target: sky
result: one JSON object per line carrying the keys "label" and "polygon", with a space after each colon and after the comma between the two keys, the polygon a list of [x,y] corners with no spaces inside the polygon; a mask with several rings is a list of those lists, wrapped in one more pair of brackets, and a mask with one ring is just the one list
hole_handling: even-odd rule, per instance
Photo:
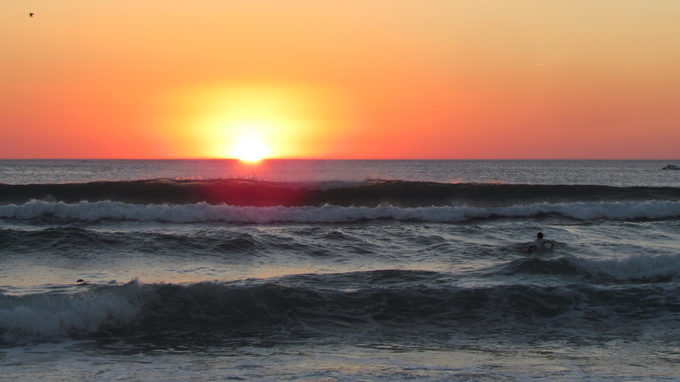
{"label": "sky", "polygon": [[245,150],[259,150],[269,158],[355,159],[680,159],[680,2],[675,0],[552,0],[136,0],[9,0],[0,2],[0,158],[99,158],[116,159],[230,158]]}

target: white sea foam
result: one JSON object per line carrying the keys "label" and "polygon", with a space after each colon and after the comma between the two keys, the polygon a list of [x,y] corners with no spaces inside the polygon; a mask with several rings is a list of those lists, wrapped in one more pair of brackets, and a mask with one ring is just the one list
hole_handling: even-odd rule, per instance
{"label": "white sea foam", "polygon": [[308,223],[341,222],[382,219],[432,221],[439,222],[458,222],[478,218],[529,217],[547,214],[555,214],[579,220],[596,220],[659,219],[680,217],[680,202],[660,201],[639,202],[542,204],[487,208],[458,206],[403,208],[388,205],[375,207],[346,207],[327,205],[319,207],[261,207],[218,205],[203,203],[184,205],[139,205],[108,201],[92,203],[84,202],[73,204],[33,201],[20,205],[10,205],[0,206],[0,218],[33,219],[47,216],[67,220],[72,219],[92,222],[101,220],[160,221],[179,223],[210,221],[219,221],[239,223],[258,223],[289,222]]}
{"label": "white sea foam", "polygon": [[81,294],[70,295],[58,294],[43,294],[26,296],[14,298],[4,297],[0,304],[0,332],[4,343],[24,343],[40,340],[64,338],[74,334],[79,335],[95,332],[105,325],[125,323],[137,316],[140,307],[136,296],[140,291],[140,287],[135,281],[123,287],[101,292],[88,292]]}
{"label": "white sea foam", "polygon": [[606,276],[614,278],[618,280],[652,280],[660,278],[676,277],[680,275],[680,254],[676,255],[659,255],[655,256],[643,254],[622,258],[594,260],[579,258],[569,260],[579,268],[588,273],[594,276]]}

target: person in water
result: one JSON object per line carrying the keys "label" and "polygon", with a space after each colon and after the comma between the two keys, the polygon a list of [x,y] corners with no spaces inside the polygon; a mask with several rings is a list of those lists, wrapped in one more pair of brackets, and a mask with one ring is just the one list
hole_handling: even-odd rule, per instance
{"label": "person in water", "polygon": [[531,253],[543,249],[546,244],[549,244],[551,249],[554,248],[554,242],[550,240],[544,239],[543,236],[544,236],[542,232],[538,232],[537,237],[534,241],[529,247],[525,248],[524,252],[529,253]]}

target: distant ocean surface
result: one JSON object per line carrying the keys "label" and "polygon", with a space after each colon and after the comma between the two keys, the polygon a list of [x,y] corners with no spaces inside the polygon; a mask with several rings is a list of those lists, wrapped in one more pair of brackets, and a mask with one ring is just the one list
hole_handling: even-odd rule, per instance
{"label": "distant ocean surface", "polygon": [[[252,166],[231,160],[0,160],[0,380],[39,381],[202,381],[225,380],[286,381],[631,381],[680,381],[680,172],[661,168],[680,161],[346,161],[268,160]],[[523,252],[540,230],[556,247],[529,254]]]}

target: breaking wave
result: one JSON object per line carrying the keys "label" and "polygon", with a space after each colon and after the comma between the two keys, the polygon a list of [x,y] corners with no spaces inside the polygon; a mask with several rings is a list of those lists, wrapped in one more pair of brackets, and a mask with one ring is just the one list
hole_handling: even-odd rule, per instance
{"label": "breaking wave", "polygon": [[[468,286],[421,284],[443,276],[434,272],[413,275],[413,271],[385,270],[342,274],[288,276],[285,280],[270,279],[227,282],[204,282],[192,284],[144,284],[136,281],[114,286],[95,286],[82,293],[61,294],[49,293],[16,297],[0,295],[0,338],[4,345],[69,338],[108,337],[155,342],[173,342],[184,345],[191,342],[230,341],[246,337],[267,340],[282,337],[295,341],[310,335],[381,333],[393,332],[400,336],[413,331],[425,333],[436,331],[476,332],[482,323],[488,331],[501,330],[514,331],[562,328],[566,330],[580,330],[584,327],[612,329],[624,324],[661,317],[671,321],[680,318],[680,291],[677,286],[656,284],[610,287],[577,283],[561,286],[522,285]],[[353,290],[328,288],[344,278],[367,278],[375,282]]]}
{"label": "breaking wave", "polygon": [[205,203],[182,205],[141,205],[107,201],[99,202],[82,202],[71,204],[59,202],[32,201],[21,205],[8,205],[0,206],[0,218],[17,219],[39,219],[44,218],[93,222],[104,220],[145,221],[157,221],[179,223],[207,222],[248,223],[264,224],[279,222],[304,223],[332,223],[382,219],[427,221],[434,222],[461,222],[476,219],[503,218],[526,218],[549,215],[557,215],[571,219],[584,220],[672,219],[680,217],[680,202],[662,201],[630,202],[606,202],[522,205],[503,207],[440,206],[405,208],[387,205],[372,207],[348,207],[329,205],[318,207],[285,207],[281,206],[267,207],[216,205]]}
{"label": "breaking wave", "polygon": [[118,327],[130,323],[139,313],[142,304],[139,298],[143,297],[135,282],[123,286],[101,287],[97,292],[72,294],[68,293],[45,293],[22,296],[0,295],[0,343],[15,344],[69,338],[80,338],[96,332],[107,327]]}
{"label": "breaking wave", "polygon": [[528,258],[518,259],[500,267],[500,271],[492,270],[487,274],[493,276],[497,272],[507,275],[527,274],[544,275],[584,276],[625,282],[636,281],[650,282],[655,281],[664,281],[680,277],[680,255],[654,255],[640,254],[636,255],[618,258],[598,259],[589,259],[578,257],[562,257],[554,259]]}

